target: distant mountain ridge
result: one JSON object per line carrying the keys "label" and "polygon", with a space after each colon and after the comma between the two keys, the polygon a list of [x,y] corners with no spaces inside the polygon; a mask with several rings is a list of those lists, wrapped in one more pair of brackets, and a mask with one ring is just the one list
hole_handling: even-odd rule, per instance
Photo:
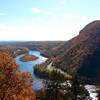
{"label": "distant mountain ridge", "polygon": [[[50,61],[53,60],[54,66],[59,68],[67,72],[67,71],[71,72],[75,72],[81,76],[89,80],[90,81],[99,82],[100,84],[100,76],[99,78],[100,74],[100,21],[98,20],[96,21],[94,21],[83,28],[80,32],[78,36],[65,43],[64,45],[61,45],[61,47],[55,49],[53,48],[52,50],[53,54],[56,54],[55,56],[53,55],[53,58],[50,59]],[[62,51],[64,52],[60,54],[60,52],[57,51]],[[58,52],[58,54],[56,53]],[[49,60],[48,61],[49,63]]]}

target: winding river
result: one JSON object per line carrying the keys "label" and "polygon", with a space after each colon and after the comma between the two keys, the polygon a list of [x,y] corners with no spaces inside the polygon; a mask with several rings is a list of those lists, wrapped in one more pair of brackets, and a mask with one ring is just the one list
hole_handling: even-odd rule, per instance
{"label": "winding river", "polygon": [[[18,56],[15,60],[16,60],[16,63],[20,65],[19,70],[23,72],[23,71],[30,72],[32,75],[34,80],[33,85],[33,89],[36,90],[40,90],[43,86],[42,79],[39,78],[35,76],[34,72],[33,74],[34,68],[34,67],[36,64],[40,64],[46,61],[47,59],[47,58],[42,56],[39,51],[31,51],[30,49],[29,54],[34,55],[38,57],[38,59],[34,61],[23,62],[18,59],[24,55],[22,55]],[[93,85],[86,85],[85,87],[88,91],[90,95],[91,99],[92,100],[98,100],[97,96],[98,94],[96,91],[96,87]],[[91,100],[89,99],[88,99],[86,100]]]}
{"label": "winding river", "polygon": [[39,51],[31,51],[30,49],[29,54],[37,56],[39,58],[37,60],[25,62],[20,61],[19,58],[23,56],[23,55],[18,56],[16,59],[16,63],[19,64],[20,67],[19,68],[20,71],[25,72],[23,71],[30,72],[32,75],[34,80],[33,84],[33,88],[34,90],[38,90],[43,87],[42,81],[43,80],[35,76],[33,72],[34,70],[34,68],[33,67],[37,64],[39,64],[46,61],[47,59],[47,58],[42,56]]}

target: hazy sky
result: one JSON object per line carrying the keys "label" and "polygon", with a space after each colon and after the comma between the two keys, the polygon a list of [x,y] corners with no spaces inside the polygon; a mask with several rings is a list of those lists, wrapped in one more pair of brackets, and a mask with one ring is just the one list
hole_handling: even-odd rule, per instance
{"label": "hazy sky", "polygon": [[67,40],[73,37],[78,34],[78,33],[85,25],[94,20],[100,19],[100,0],[0,0],[0,40]]}

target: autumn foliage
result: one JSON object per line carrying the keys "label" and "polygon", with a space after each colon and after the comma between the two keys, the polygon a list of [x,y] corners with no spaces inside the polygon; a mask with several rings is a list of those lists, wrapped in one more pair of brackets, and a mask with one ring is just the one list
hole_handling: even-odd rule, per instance
{"label": "autumn foliage", "polygon": [[7,53],[1,52],[0,53],[0,100],[35,100],[35,95],[34,91],[33,91],[31,86],[33,80],[30,74],[25,72],[22,72],[18,71],[18,66],[15,62],[13,58],[8,55]]}

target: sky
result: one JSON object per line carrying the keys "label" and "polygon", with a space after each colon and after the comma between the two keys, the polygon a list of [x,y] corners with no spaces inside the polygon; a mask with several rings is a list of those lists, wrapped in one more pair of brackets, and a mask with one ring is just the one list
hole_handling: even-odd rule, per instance
{"label": "sky", "polygon": [[86,25],[91,22],[95,20],[99,20],[100,18],[100,12],[99,14],[100,8],[100,0],[0,0],[0,41],[4,41],[13,40],[17,41],[21,40],[34,41],[61,40],[68,40],[79,34],[79,31]]}

